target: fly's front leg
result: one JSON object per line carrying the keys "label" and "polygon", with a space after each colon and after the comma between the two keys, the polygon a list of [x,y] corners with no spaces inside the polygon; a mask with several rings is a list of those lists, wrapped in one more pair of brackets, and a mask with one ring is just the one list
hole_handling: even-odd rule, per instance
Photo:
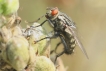
{"label": "fly's front leg", "polygon": [[35,41],[33,42],[35,43],[39,42],[45,39],[52,39],[58,37],[55,33],[54,35],[42,38],[42,39]]}
{"label": "fly's front leg", "polygon": [[46,15],[44,15],[42,16],[35,21],[36,22],[37,22],[42,18]]}
{"label": "fly's front leg", "polygon": [[35,27],[35,28],[41,26],[47,21],[49,20],[44,20],[46,21],[43,21],[40,25],[36,26]]}
{"label": "fly's front leg", "polygon": [[24,21],[27,23],[31,23],[29,24],[36,22],[37,22],[42,18],[46,15],[44,15],[42,16],[36,20],[32,22]]}

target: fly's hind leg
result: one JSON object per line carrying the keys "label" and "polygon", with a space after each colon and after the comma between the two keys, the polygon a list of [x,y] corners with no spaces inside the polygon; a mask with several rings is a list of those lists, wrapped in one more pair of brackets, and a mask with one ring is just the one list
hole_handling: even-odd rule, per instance
{"label": "fly's hind leg", "polygon": [[58,46],[63,42],[59,42],[59,44],[58,42],[55,48],[55,49],[51,50],[50,53],[51,55],[54,51],[57,55],[56,49],[57,50]]}
{"label": "fly's hind leg", "polygon": [[59,45],[63,43],[61,42],[59,42],[56,46],[54,50],[54,51],[57,55],[57,52],[56,51]]}
{"label": "fly's hind leg", "polygon": [[65,51],[60,52],[62,53],[57,54],[55,59],[54,64],[56,63],[57,58],[65,53]]}
{"label": "fly's hind leg", "polygon": [[[57,54],[55,59],[54,63],[56,63],[57,58],[62,55],[66,52],[68,47],[64,38],[62,37],[64,36],[59,35],[59,36],[61,40],[61,42],[63,43],[64,47],[64,49],[61,53]],[[60,46],[61,43],[58,43],[57,48],[59,44]]]}

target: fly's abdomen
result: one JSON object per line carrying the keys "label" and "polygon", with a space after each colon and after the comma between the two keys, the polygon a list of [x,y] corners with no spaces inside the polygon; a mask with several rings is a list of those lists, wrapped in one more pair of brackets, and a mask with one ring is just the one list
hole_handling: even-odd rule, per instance
{"label": "fly's abdomen", "polygon": [[67,44],[67,48],[65,49],[65,53],[68,54],[72,54],[74,51],[75,45],[76,47],[76,42],[73,36],[67,33],[65,33],[64,36],[65,36],[65,40]]}

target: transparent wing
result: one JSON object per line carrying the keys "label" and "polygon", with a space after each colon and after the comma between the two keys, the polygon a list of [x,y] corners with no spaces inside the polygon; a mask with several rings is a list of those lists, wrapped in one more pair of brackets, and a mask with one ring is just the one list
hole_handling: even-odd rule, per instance
{"label": "transparent wing", "polygon": [[79,38],[78,39],[78,35],[76,31],[75,32],[76,28],[75,25],[71,18],[66,15],[67,14],[62,13],[62,15],[66,18],[64,19],[66,23],[66,27],[65,31],[70,34],[73,35],[78,45],[87,58],[89,59],[86,51],[84,48],[84,47],[81,42]]}
{"label": "transparent wing", "polygon": [[66,25],[67,28],[65,30],[66,32],[73,35],[75,40],[76,40],[77,43],[80,48],[87,58],[89,59],[89,58],[86,51],[83,46],[80,40],[77,35],[76,31],[73,30],[75,29],[71,27]]}

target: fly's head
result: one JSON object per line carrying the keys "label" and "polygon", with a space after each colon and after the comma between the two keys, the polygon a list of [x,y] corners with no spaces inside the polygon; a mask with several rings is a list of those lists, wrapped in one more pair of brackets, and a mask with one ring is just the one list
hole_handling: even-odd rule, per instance
{"label": "fly's head", "polygon": [[51,18],[51,19],[57,16],[58,16],[59,11],[57,7],[52,8],[54,7],[51,8],[50,6],[48,9],[47,7],[46,18]]}

